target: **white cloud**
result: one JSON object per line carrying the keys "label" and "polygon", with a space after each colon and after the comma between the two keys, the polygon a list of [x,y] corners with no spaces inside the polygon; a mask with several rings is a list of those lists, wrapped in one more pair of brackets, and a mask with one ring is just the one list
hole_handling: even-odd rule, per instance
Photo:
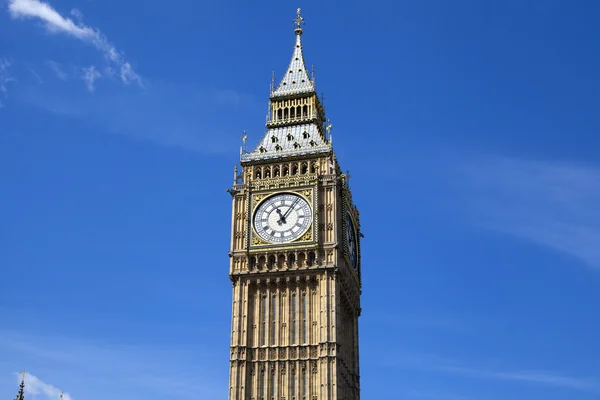
{"label": "white cloud", "polygon": [[85,83],[87,88],[90,92],[94,92],[95,88],[95,81],[101,77],[101,75],[96,69],[93,65],[88,68],[83,68],[83,79]]}
{"label": "white cloud", "polygon": [[63,16],[54,9],[47,3],[36,0],[9,0],[9,13],[13,19],[24,18],[22,19],[30,18],[39,19],[43,21],[47,30],[52,33],[63,33],[93,45],[102,53],[109,63],[114,64],[120,72],[120,77],[123,83],[127,84],[134,83],[142,87],[142,81],[139,75],[133,69],[123,56],[106,38],[100,31],[83,24],[81,11],[74,10],[70,13],[76,18],[77,22]]}
{"label": "white cloud", "polygon": [[[25,386],[24,390],[26,395],[37,396],[41,396],[48,399],[60,399],[61,392],[63,395],[63,400],[72,400],[72,397],[67,393],[63,393],[63,391],[56,387],[50,384],[44,382],[37,377],[27,372],[25,374]],[[18,378],[18,383],[21,384],[22,374],[16,374]]]}
{"label": "white cloud", "polygon": [[8,94],[7,84],[10,82],[14,82],[15,80],[9,73],[9,69],[11,66],[11,62],[6,59],[0,59],[0,108],[4,107],[3,106],[2,98],[7,98]]}
{"label": "white cloud", "polygon": [[481,225],[533,241],[542,245],[573,255],[593,267],[600,268],[600,208],[600,168],[551,162],[526,161],[513,159],[493,159],[477,163],[469,167],[467,172],[469,191],[475,203],[471,204],[474,216]]}
{"label": "white cloud", "polygon": [[46,63],[54,73],[58,79],[62,80],[66,80],[67,78],[67,74],[63,71],[62,66],[58,63],[54,61],[50,60],[46,61]]}

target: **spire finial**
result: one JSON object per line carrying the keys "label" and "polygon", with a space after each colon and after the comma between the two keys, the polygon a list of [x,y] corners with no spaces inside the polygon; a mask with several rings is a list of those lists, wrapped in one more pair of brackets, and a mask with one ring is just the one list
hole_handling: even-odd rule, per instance
{"label": "spire finial", "polygon": [[301,8],[298,8],[297,11],[297,16],[293,21],[296,25],[295,32],[297,35],[301,35],[303,32],[302,26],[304,23],[304,19],[301,15]]}
{"label": "spire finial", "polygon": [[16,400],[24,400],[24,396],[25,378],[26,370],[22,370],[24,371],[20,374],[22,378],[21,381],[20,388],[16,398]]}
{"label": "spire finial", "polygon": [[272,95],[273,92],[275,87],[275,73],[273,69],[271,79],[270,91]]}

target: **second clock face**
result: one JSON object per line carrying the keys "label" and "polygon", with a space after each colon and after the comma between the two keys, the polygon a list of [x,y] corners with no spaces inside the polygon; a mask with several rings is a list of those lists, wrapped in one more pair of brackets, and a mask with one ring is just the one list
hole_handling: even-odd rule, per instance
{"label": "second clock face", "polygon": [[347,254],[353,269],[357,269],[357,248],[356,235],[353,221],[350,215],[350,213],[346,212],[346,244]]}
{"label": "second clock face", "polygon": [[254,227],[257,234],[263,239],[271,243],[283,243],[290,242],[299,238],[309,229],[312,221],[312,211],[310,206],[305,199],[297,195],[288,193],[274,195],[268,198],[261,203],[254,215]]}

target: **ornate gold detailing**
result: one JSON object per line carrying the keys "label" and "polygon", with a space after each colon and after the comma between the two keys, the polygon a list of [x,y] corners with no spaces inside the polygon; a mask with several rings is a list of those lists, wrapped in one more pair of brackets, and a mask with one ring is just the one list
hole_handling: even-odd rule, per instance
{"label": "ornate gold detailing", "polygon": [[298,240],[303,241],[311,241],[312,239],[312,230],[310,229]]}
{"label": "ornate gold detailing", "polygon": [[255,194],[254,197],[254,204],[256,204],[260,202],[265,196],[266,195],[260,194]]}
{"label": "ornate gold detailing", "polygon": [[261,239],[258,235],[254,234],[252,236],[252,243],[254,246],[263,245],[268,245],[269,243]]}
{"label": "ornate gold detailing", "polygon": [[305,190],[301,193],[310,201],[312,201],[312,197],[313,191],[309,189],[310,190]]}

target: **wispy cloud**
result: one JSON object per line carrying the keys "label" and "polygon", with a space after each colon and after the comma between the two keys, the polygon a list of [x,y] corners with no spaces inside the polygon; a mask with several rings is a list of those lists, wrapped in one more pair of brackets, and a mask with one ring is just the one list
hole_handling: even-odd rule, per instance
{"label": "wispy cloud", "polygon": [[0,107],[1,109],[3,106],[2,98],[7,99],[8,93],[7,84],[16,80],[10,75],[9,70],[11,63],[8,59],[0,59]]}
{"label": "wispy cloud", "polygon": [[461,395],[443,393],[435,391],[425,390],[412,390],[406,394],[412,398],[416,398],[426,400],[469,400],[469,398]]}
{"label": "wispy cloud", "polygon": [[91,44],[102,53],[108,62],[115,67],[118,72],[117,74],[123,83],[128,84],[132,83],[142,86],[142,78],[135,72],[130,63],[126,61],[122,53],[116,49],[99,30],[86,25],[82,21],[82,14],[77,10],[72,10],[72,15],[76,18],[77,22],[70,18],[63,16],[48,3],[37,0],[9,0],[9,13],[13,19],[38,19],[44,22],[47,30],[52,33],[62,33],[78,39],[84,42]]}
{"label": "wispy cloud", "polygon": [[83,74],[82,76],[87,88],[89,92],[94,92],[95,88],[95,81],[101,77],[101,75],[96,69],[93,65],[87,68],[83,68]]}
{"label": "wispy cloud", "polygon": [[[209,347],[173,345],[152,346],[108,344],[85,341],[72,337],[54,337],[32,336],[27,334],[0,330],[0,352],[3,356],[3,361],[11,360],[15,363],[22,363],[25,359],[32,370],[44,370],[47,380],[59,380],[71,394],[88,398],[104,398],[117,390],[124,397],[146,393],[173,395],[180,398],[220,398],[226,390],[227,369],[210,369],[208,360],[217,356]],[[56,400],[61,391],[53,385],[48,384],[35,377],[27,375],[26,382],[32,394],[38,394]],[[203,362],[197,363],[200,358]]]}
{"label": "wispy cloud", "polygon": [[[40,85],[24,87],[19,91],[19,101],[59,115],[75,118],[107,132],[125,135],[136,140],[150,141],[168,147],[172,147],[205,154],[228,154],[239,144],[239,135],[235,134],[235,129],[241,129],[235,120],[223,118],[235,106],[217,104],[214,91],[195,88],[191,85],[181,85],[159,82],[148,82],[143,93],[115,87],[110,90],[96,92],[94,96],[81,95],[78,91],[69,88],[59,91]],[[259,110],[254,101],[249,101],[245,109],[237,111],[239,115],[255,113]]]}
{"label": "wispy cloud", "polygon": [[67,74],[63,71],[62,66],[58,63],[54,61],[50,60],[46,61],[46,63],[54,73],[57,78],[63,81],[67,79]]}
{"label": "wispy cloud", "polygon": [[477,328],[468,320],[451,315],[428,313],[405,312],[398,314],[392,311],[386,312],[384,309],[382,313],[371,316],[375,322],[389,326],[400,326],[428,330],[441,331],[467,335],[472,335],[477,332]]}
{"label": "wispy cloud", "polygon": [[396,357],[393,361],[391,360],[387,364],[402,368],[417,369],[450,374],[473,378],[520,382],[555,387],[561,387],[576,390],[580,390],[592,392],[600,392],[600,381],[595,378],[587,378],[575,377],[555,372],[527,370],[502,370],[479,367],[468,366],[455,360],[446,359],[435,356],[424,355],[424,356]]}
{"label": "wispy cloud", "polygon": [[40,76],[36,71],[32,69],[28,69],[29,71],[33,76],[39,84],[43,84],[44,82],[42,78]]}
{"label": "wispy cloud", "polygon": [[[44,397],[48,399],[59,399],[62,392],[63,394],[63,400],[72,400],[72,397],[67,393],[54,386],[43,381],[37,377],[27,372],[25,375],[25,395],[40,396]],[[22,378],[20,374],[16,374],[19,385]]]}
{"label": "wispy cloud", "polygon": [[577,257],[593,267],[600,268],[600,207],[600,168],[553,162],[527,161],[504,158],[498,158],[478,162],[468,167],[465,175],[471,197],[475,203],[469,205],[478,224],[490,228],[521,237]]}

